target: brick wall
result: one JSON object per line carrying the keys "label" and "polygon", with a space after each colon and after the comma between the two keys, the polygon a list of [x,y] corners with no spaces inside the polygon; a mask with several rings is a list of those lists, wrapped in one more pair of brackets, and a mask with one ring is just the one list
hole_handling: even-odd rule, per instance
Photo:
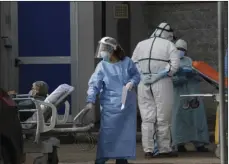
{"label": "brick wall", "polygon": [[[215,68],[217,69],[218,58],[217,55],[217,2],[152,2],[145,2],[141,5],[143,9],[144,22],[146,25],[148,30],[148,34],[152,33],[159,23],[164,21],[170,24],[174,30],[177,37],[186,40],[188,43],[188,55],[194,60],[201,60],[205,61]],[[214,121],[210,121],[215,118],[215,104],[210,97],[204,99],[209,122],[209,124],[214,124]],[[228,42],[228,5],[225,1],[224,10],[224,20],[225,48],[227,48]],[[201,86],[201,93],[216,92],[216,90],[208,84],[202,81]],[[210,125],[210,129],[214,127]]]}

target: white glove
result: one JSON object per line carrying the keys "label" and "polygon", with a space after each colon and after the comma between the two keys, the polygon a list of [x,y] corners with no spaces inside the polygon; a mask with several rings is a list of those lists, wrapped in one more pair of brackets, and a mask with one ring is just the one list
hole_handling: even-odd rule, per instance
{"label": "white glove", "polygon": [[132,82],[128,82],[125,87],[129,90],[132,90],[133,86],[134,86]]}
{"label": "white glove", "polygon": [[82,116],[83,116],[80,121],[85,125],[87,125],[91,123],[94,123],[95,121],[95,105],[93,103],[89,103],[85,106],[84,110],[85,108],[85,111]]}
{"label": "white glove", "polygon": [[86,106],[87,109],[94,110],[95,109],[95,105],[92,103],[88,103]]}

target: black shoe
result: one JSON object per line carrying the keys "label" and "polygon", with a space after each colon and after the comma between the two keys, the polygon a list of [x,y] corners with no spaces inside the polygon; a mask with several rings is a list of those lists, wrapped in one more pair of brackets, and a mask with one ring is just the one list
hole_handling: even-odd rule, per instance
{"label": "black shoe", "polygon": [[198,146],[200,147],[196,147],[197,152],[209,152],[209,150],[203,146]]}
{"label": "black shoe", "polygon": [[187,150],[184,145],[180,145],[179,147],[178,145],[178,152],[187,152]]}
{"label": "black shoe", "polygon": [[125,159],[116,159],[116,164],[128,164],[128,161]]}
{"label": "black shoe", "polygon": [[153,158],[154,154],[150,152],[146,152],[148,153],[145,153],[145,158],[148,159]]}
{"label": "black shoe", "polygon": [[160,153],[154,156],[153,158],[167,158],[174,157],[178,157],[178,154],[175,152],[169,152],[167,153]]}

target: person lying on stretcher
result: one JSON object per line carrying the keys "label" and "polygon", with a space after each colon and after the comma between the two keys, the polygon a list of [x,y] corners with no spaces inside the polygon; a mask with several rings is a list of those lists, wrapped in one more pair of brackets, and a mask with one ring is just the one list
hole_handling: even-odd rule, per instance
{"label": "person lying on stretcher", "polygon": [[[29,93],[34,99],[40,100],[44,101],[48,94],[48,90],[49,88],[47,83],[43,81],[37,81],[32,84],[32,87]],[[19,100],[21,101],[17,101],[16,103],[19,110],[28,109],[35,109],[36,107],[32,100]],[[20,112],[20,121],[25,121],[33,115],[33,112]],[[9,91],[8,93],[13,99],[17,93],[14,91]]]}

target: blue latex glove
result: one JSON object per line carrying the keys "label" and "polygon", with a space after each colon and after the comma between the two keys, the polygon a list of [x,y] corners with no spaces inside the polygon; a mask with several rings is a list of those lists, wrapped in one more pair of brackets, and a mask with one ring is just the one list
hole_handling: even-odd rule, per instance
{"label": "blue latex glove", "polygon": [[185,73],[189,72],[192,72],[193,71],[191,67],[183,67],[183,72],[187,72]]}
{"label": "blue latex glove", "polygon": [[183,68],[179,68],[179,72],[180,71],[184,73],[192,72],[192,68],[190,67],[181,67]]}
{"label": "blue latex glove", "polygon": [[164,77],[167,76],[168,72],[168,70],[164,69],[166,70],[163,70],[160,72],[156,74],[148,74],[142,75],[144,74],[140,75],[143,76],[141,78],[143,82],[145,85],[150,84],[152,84]]}
{"label": "blue latex glove", "polygon": [[160,74],[161,77],[166,76],[167,76],[167,75],[169,71],[166,69],[163,70],[157,74]]}

